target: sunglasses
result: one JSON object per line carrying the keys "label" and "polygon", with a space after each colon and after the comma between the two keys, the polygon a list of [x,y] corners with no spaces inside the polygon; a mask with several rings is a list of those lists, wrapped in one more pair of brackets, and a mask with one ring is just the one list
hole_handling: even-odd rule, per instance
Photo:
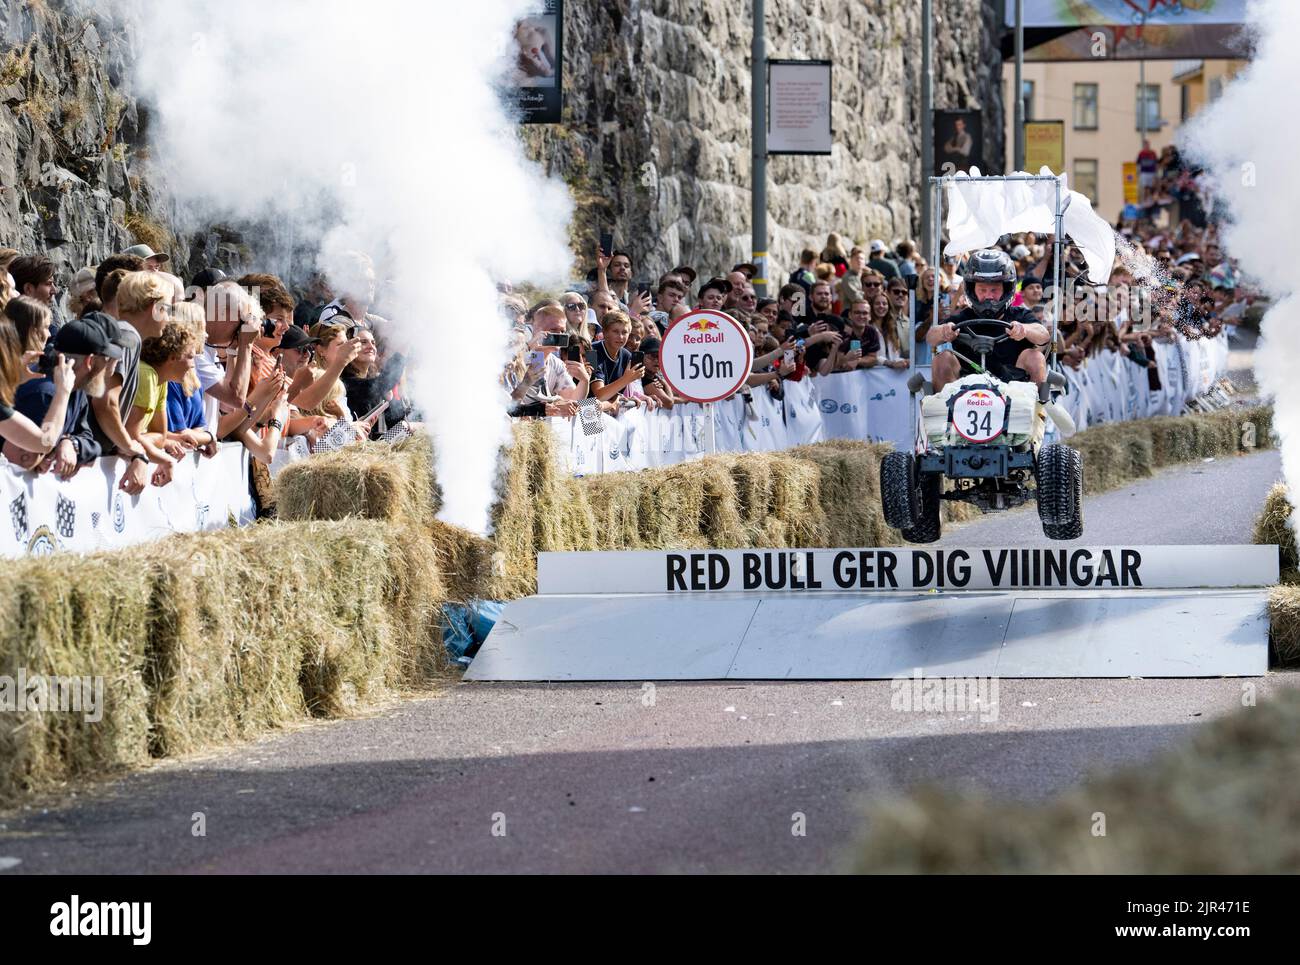
{"label": "sunglasses", "polygon": [[564,305],[565,310],[580,310],[585,309],[585,305],[581,303],[568,303]]}
{"label": "sunglasses", "polygon": [[877,281],[868,281],[862,283],[864,288],[877,288],[881,287],[881,283]]}

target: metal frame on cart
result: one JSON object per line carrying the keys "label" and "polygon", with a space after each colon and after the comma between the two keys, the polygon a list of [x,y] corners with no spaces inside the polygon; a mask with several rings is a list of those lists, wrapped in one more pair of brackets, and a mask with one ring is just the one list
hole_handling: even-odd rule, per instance
{"label": "metal frame on cart", "polygon": [[[1022,175],[982,176],[978,178],[959,178],[949,175],[929,178],[933,232],[931,265],[936,273],[936,284],[932,300],[932,328],[939,322],[938,273],[942,270],[941,253],[942,246],[944,186],[958,183],[976,185],[984,183],[1013,182],[1055,182],[1053,261],[1053,288],[1054,292],[1049,361],[1049,368],[1056,368],[1057,323],[1060,317],[1063,293],[1063,214],[1069,203],[1069,195],[1062,192],[1062,179],[1049,175]],[[917,369],[915,291],[913,287],[909,294],[911,324],[908,336],[911,341],[909,357],[909,388]],[[911,432],[915,445],[918,440],[918,408],[914,401],[910,408]]]}

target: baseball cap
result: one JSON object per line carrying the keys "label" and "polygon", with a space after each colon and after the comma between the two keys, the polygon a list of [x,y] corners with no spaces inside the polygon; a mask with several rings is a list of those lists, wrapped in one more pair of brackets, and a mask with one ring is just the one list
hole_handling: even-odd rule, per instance
{"label": "baseball cap", "polygon": [[684,277],[688,286],[694,283],[697,277],[697,273],[693,268],[683,265],[673,269],[670,273]]}
{"label": "baseball cap", "polygon": [[661,340],[656,337],[650,337],[642,340],[640,344],[640,350],[647,354],[657,354],[661,347]]}
{"label": "baseball cap", "polygon": [[1042,285],[1043,281],[1038,277],[1031,274],[1026,274],[1021,281],[1022,288],[1029,285],[1034,284]]}
{"label": "baseball cap", "polygon": [[882,253],[887,249],[882,239],[875,239],[870,242],[870,246],[869,246],[871,254]]}
{"label": "baseball cap", "polygon": [[302,329],[295,325],[291,325],[285,333],[277,347],[283,349],[300,350],[310,345],[319,343],[320,339],[309,335]]}
{"label": "baseball cap", "polygon": [[752,279],[757,275],[758,271],[757,267],[751,263],[741,263],[733,266],[732,272],[739,271],[745,274],[748,278]]}
{"label": "baseball cap", "polygon": [[714,289],[726,294],[731,292],[731,285],[726,279],[714,277],[701,286],[699,290],[699,296],[702,297],[707,290]]}
{"label": "baseball cap", "polygon": [[227,274],[219,268],[204,268],[194,275],[191,281],[191,287],[196,287],[204,289],[211,287],[227,279]]}
{"label": "baseball cap", "polygon": [[166,261],[170,260],[169,254],[155,252],[146,244],[138,244],[128,248],[122,253],[139,257],[143,259],[155,258],[161,261]]}
{"label": "baseball cap", "polygon": [[116,319],[101,310],[85,314],[81,320],[89,322],[99,327],[107,339],[114,345],[123,349],[127,348],[129,343]]}
{"label": "baseball cap", "polygon": [[[118,360],[123,358],[123,349],[111,339],[104,327],[89,316],[64,322],[54,337],[54,346],[57,351],[64,354],[87,355],[99,355]],[[91,313],[91,315],[101,315],[108,318],[104,313]]]}

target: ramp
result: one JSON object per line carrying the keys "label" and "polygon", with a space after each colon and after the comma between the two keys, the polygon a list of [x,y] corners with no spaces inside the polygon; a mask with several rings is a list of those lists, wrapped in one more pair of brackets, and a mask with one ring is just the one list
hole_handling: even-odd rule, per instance
{"label": "ramp", "polygon": [[1278,560],[1275,546],[960,550],[880,549],[544,554],[539,561],[539,595],[510,603],[465,675],[467,680],[534,680],[885,679],[912,674],[1017,678],[1257,676],[1268,671],[1267,587],[1277,581]]}

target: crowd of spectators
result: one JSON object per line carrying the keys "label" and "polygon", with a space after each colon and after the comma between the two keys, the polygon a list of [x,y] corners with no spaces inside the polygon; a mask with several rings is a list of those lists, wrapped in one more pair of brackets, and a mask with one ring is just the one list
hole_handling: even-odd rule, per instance
{"label": "crowd of spectators", "polygon": [[[20,470],[68,478],[106,455],[128,460],[119,486],[130,495],[171,482],[174,465],[189,452],[213,456],[220,442],[241,443],[259,466],[268,466],[288,439],[300,436],[313,451],[400,432],[417,416],[402,390],[406,357],[394,326],[376,311],[376,275],[370,260],[356,252],[328,278],[318,273],[298,290],[272,274],[250,273],[236,279],[205,268],[186,281],[168,271],[168,256],[139,244],[61,280],[48,257],[0,248],[0,454]],[[660,340],[671,322],[697,307],[725,312],[744,326],[755,348],[746,390],[782,394],[782,383],[875,367],[901,369],[930,362],[929,326],[968,305],[960,255],[931,265],[912,241],[851,243],[831,232],[820,251],[808,246],[772,298],[757,295],[752,263],[705,276],[685,264],[650,280],[640,276],[630,252],[595,249],[587,281],[556,296],[527,301],[503,283],[500,306],[512,325],[513,343],[502,376],[515,416],[572,416],[588,405],[615,416],[624,407],[669,408],[681,402],[658,368]],[[1237,264],[1223,254],[1215,224],[1198,216],[1175,221],[1161,199],[1189,176],[1166,151],[1149,186],[1152,201],[1117,226],[1124,243],[1107,287],[1089,283],[1080,254],[1067,247],[1056,344],[1060,364],[1077,368],[1102,351],[1117,351],[1148,371],[1153,388],[1159,388],[1153,343],[1175,336],[1208,337],[1241,321],[1256,296],[1244,286]],[[1015,301],[1049,324],[1056,309],[1052,238],[1025,232],[1000,239],[1019,272]]]}
{"label": "crowd of spectators", "polygon": [[[656,367],[661,338],[671,322],[695,308],[720,310],[745,326],[754,345],[754,364],[748,383],[780,395],[782,382],[880,366],[905,370],[913,351],[920,366],[932,361],[926,335],[937,317],[939,322],[970,304],[962,276],[964,255],[944,255],[939,266],[929,264],[912,240],[847,244],[838,233],[830,233],[820,251],[808,246],[774,297],[758,297],[753,282],[757,268],[747,262],[709,276],[682,265],[660,276],[637,280],[632,254],[596,248],[585,288],[529,303],[502,285],[501,309],[514,325],[513,355],[503,374],[515,416],[570,416],[586,401],[613,415],[622,406],[670,407],[678,401]],[[1082,254],[1066,245],[1056,347],[1060,365],[1077,368],[1105,350],[1121,351],[1133,364],[1147,368],[1153,390],[1160,388],[1153,343],[1181,334],[1192,338],[1212,336],[1240,321],[1256,295],[1243,286],[1237,265],[1221,253],[1216,226],[1185,218],[1169,227],[1169,209],[1153,204],[1116,226],[1123,239],[1109,283],[1096,286],[1087,278]],[[1027,308],[1050,327],[1056,307],[1053,237],[1030,232],[1005,236],[998,243],[1018,266],[1017,292],[1012,304]],[[910,313],[910,290],[915,289],[915,326]],[[1157,197],[1164,180],[1152,180],[1153,197]]]}
{"label": "crowd of spectators", "polygon": [[140,244],[60,281],[49,258],[0,248],[0,431],[4,459],[27,473],[51,472],[66,480],[103,457],[118,456],[128,462],[119,487],[129,495],[171,482],[176,463],[191,452],[214,457],[221,442],[241,443],[255,460],[255,479],[265,482],[265,470],[290,437],[302,437],[313,451],[400,432],[414,415],[401,390],[405,357],[393,326],[372,311],[376,275],[366,255],[351,253],[335,284],[317,275],[298,296],[277,276],[258,272],[231,279],[218,269],[201,269],[186,283],[167,270],[169,257]]}

